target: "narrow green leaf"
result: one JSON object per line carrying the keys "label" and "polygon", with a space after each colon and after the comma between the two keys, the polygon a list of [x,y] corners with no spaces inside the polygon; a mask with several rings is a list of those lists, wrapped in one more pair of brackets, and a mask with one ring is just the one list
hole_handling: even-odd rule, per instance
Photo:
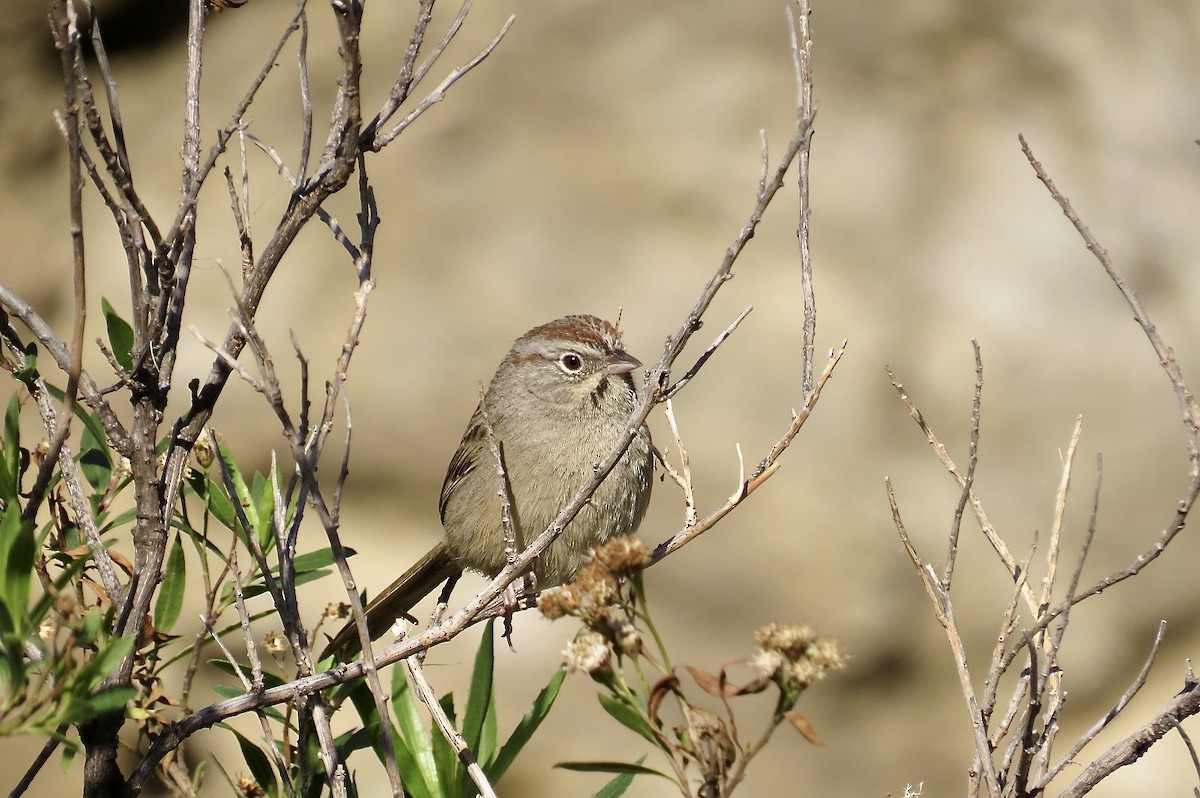
{"label": "narrow green leaf", "polygon": [[247,514],[255,528],[259,538],[259,542],[265,552],[271,552],[277,544],[274,520],[274,494],[270,482],[261,473],[255,472],[250,492],[251,503],[247,510]]}
{"label": "narrow green leaf", "polygon": [[494,619],[490,619],[485,626],[475,658],[468,697],[465,709],[461,733],[467,745],[481,762],[490,760],[494,754],[495,734],[492,735],[492,750],[485,752],[480,749],[480,743],[484,736],[485,722],[489,707],[493,704],[494,630]]}
{"label": "narrow green leaf", "polygon": [[[439,776],[439,780],[434,793],[442,798],[461,798],[464,794],[464,786],[467,782],[465,770],[458,758],[457,753],[446,740],[440,730],[435,727],[430,732],[432,749]],[[442,697],[439,704],[449,720],[452,727],[458,728],[453,696],[451,692]]]}
{"label": "narrow green leaf", "polygon": [[413,792],[414,798],[434,798],[433,788],[438,782],[438,772],[431,745],[429,732],[422,723],[416,699],[408,685],[406,670],[402,665],[393,669],[391,690],[392,706],[397,720],[399,732],[396,736],[396,746],[398,750],[402,744],[410,753],[420,773],[419,780],[413,782],[425,790],[423,797],[417,794],[410,785],[410,780],[405,781],[406,788]]}
{"label": "narrow green leaf", "polygon": [[156,600],[153,618],[156,630],[163,632],[169,632],[178,620],[181,610],[186,587],[186,563],[180,534],[176,533],[165,564],[164,574]]}
{"label": "narrow green leaf", "polygon": [[104,534],[112,530],[126,526],[136,518],[137,508],[132,507],[116,516],[107,520],[100,529],[100,533]]}
{"label": "narrow green leaf", "polygon": [[0,498],[6,506],[15,506],[19,493],[20,471],[20,434],[19,417],[20,407],[18,394],[14,392],[8,404],[4,421],[3,446],[0,452]]}
{"label": "narrow green leaf", "polygon": [[[228,474],[228,479],[234,490],[234,496],[227,497],[229,501],[237,501],[242,507],[247,519],[252,526],[257,525],[256,513],[247,484],[230,451],[225,443],[221,442],[218,447],[219,455],[224,467]],[[237,517],[230,505],[230,521],[228,525],[232,528]],[[226,476],[223,472],[221,484],[225,484]],[[239,530],[244,533],[252,530]]]}
{"label": "narrow green leaf", "polygon": [[498,782],[540,725],[548,715],[565,679],[566,673],[566,666],[560,665],[551,678],[548,684],[541,690],[531,706],[507,740],[493,761],[483,767],[492,783]]}
{"label": "narrow green leaf", "polygon": [[89,703],[94,716],[124,708],[127,702],[135,697],[137,693],[137,689],[131,686],[116,686],[98,692],[90,698]]}
{"label": "narrow green leaf", "polygon": [[593,798],[618,798],[623,795],[631,785],[635,775],[631,773],[619,774],[614,778],[600,790],[593,795]]}
{"label": "narrow green leaf", "polygon": [[[293,562],[297,575],[325,568],[333,564],[334,560],[332,549],[328,547],[296,556]],[[356,550],[347,547],[345,551],[347,558],[351,557],[357,554]],[[272,571],[278,573],[277,566]]]}
{"label": "narrow green leaf", "polygon": [[267,754],[255,744],[243,735],[235,730],[231,729],[237,740],[243,758],[259,786],[263,788],[270,795],[278,795],[278,785],[276,773]]}
{"label": "narrow green leaf", "polygon": [[236,522],[236,518],[232,504],[221,488],[219,483],[209,478],[206,471],[204,479],[208,489],[203,494],[207,509],[222,526],[240,533],[240,527]]}
{"label": "narrow green leaf", "polygon": [[671,777],[664,773],[655,769],[647,767],[641,764],[645,759],[645,755],[635,764],[611,761],[567,762],[555,763],[554,768],[578,772],[628,773],[634,775],[652,775],[673,781]]}
{"label": "narrow green leaf", "polygon": [[18,369],[13,372],[14,378],[23,383],[27,383],[35,377],[37,369],[38,352],[36,342],[30,340],[24,348],[23,352],[24,356],[24,361]]}
{"label": "narrow green leaf", "polygon": [[129,323],[120,317],[106,298],[102,298],[101,304],[108,334],[110,347],[117,362],[128,372],[133,371],[132,351],[134,343],[133,331]]}
{"label": "narrow green leaf", "polygon": [[18,505],[14,502],[7,507],[0,522],[0,554],[3,558],[4,577],[0,592],[7,607],[13,630],[22,637],[26,636],[29,622],[27,614],[33,565],[37,548],[33,521],[22,522]]}
{"label": "narrow green leaf", "polygon": [[91,693],[100,681],[119,666],[132,649],[134,642],[133,638],[113,637],[98,652],[81,667],[72,673],[68,682],[68,689],[77,693]]}
{"label": "narrow green leaf", "polygon": [[[381,722],[390,722],[390,718],[380,718],[369,686],[365,681],[359,680],[353,684],[344,686],[349,688],[347,695],[363,723],[363,727],[360,731],[360,739],[349,741],[363,748],[370,748],[376,755],[380,762],[384,762],[384,753],[381,749]],[[425,777],[414,755],[393,725],[393,751],[398,769],[407,794],[413,798],[430,798],[430,793],[425,781]]]}
{"label": "narrow green leaf", "polygon": [[607,713],[623,725],[642,736],[657,747],[659,744],[646,720],[628,705],[617,698],[607,694],[598,694],[599,701]]}
{"label": "narrow green leaf", "polygon": [[84,477],[95,492],[102,492],[106,490],[112,474],[112,463],[107,446],[102,439],[97,439],[89,427],[85,426],[81,437],[79,461]]}

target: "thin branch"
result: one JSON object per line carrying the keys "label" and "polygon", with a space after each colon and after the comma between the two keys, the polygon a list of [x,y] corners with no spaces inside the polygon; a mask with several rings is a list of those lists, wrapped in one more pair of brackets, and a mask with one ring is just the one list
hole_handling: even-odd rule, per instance
{"label": "thin branch", "polygon": [[1185,678],[1184,686],[1156,717],[1126,738],[1113,745],[1089,764],[1079,776],[1060,794],[1058,798],[1081,798],[1088,793],[1100,782],[1116,770],[1137,760],[1156,742],[1176,727],[1184,719],[1200,713],[1200,682],[1189,672]]}
{"label": "thin branch", "polygon": [[752,305],[748,306],[737,316],[731,324],[726,327],[700,356],[689,370],[669,388],[664,391],[663,396],[664,400],[668,400],[690,383],[719,347],[740,325],[753,309]]}
{"label": "thin branch", "polygon": [[742,475],[735,490],[724,504],[699,521],[681,530],[657,546],[652,553],[651,564],[655,563],[670,555],[711,528],[769,479],[777,470],[780,457],[798,433],[811,414],[824,386],[828,382],[845,351],[845,342],[842,348],[832,352],[824,370],[817,380],[799,413],[794,414],[792,424],[748,478]]}
{"label": "thin branch", "polygon": [[432,15],[435,0],[420,0],[417,15],[401,69],[382,107],[364,127],[359,143],[360,149],[364,151],[378,151],[375,141],[380,127],[386,124],[410,95],[412,89],[427,73],[440,58],[457,34],[472,6],[472,0],[465,0],[442,38],[418,70],[416,64]]}
{"label": "thin branch", "polygon": [[70,217],[69,229],[72,243],[74,300],[72,338],[62,412],[57,415],[58,422],[53,428],[46,427],[50,439],[47,454],[38,471],[21,515],[23,521],[33,521],[39,511],[70,430],[76,404],[82,368],[82,353],[87,313],[82,200],[83,178],[81,164],[80,100],[74,74],[75,61],[80,51],[80,34],[73,4],[61,1],[51,8],[60,46],[65,95],[65,115],[68,133],[68,201]]}
{"label": "thin branch", "polygon": [[813,101],[812,55],[813,43],[809,26],[810,9],[808,0],[796,0],[797,10],[794,15],[790,4],[786,6],[797,90],[797,104],[798,124],[806,130],[806,135],[797,155],[798,178],[799,222],[797,231],[804,315],[802,338],[802,385],[805,398],[813,389],[813,378],[816,324],[816,313],[809,242],[810,196],[809,164],[815,112]]}
{"label": "thin branch", "polygon": [[[695,496],[690,467],[690,459],[679,430],[673,410],[671,400],[667,398],[665,412],[679,455],[680,469],[678,473],[667,464],[664,456],[660,458],[664,465],[683,491],[685,500],[685,528],[691,528],[696,525],[698,518]],[[744,471],[739,474],[739,485],[744,479]]]}
{"label": "thin branch", "polygon": [[[887,372],[891,381],[901,400],[918,426],[926,436],[928,443],[961,488],[966,485],[966,478],[959,470],[949,455],[945,447],[934,433],[922,414],[889,367]],[[969,502],[975,517],[987,539],[1014,580],[1018,578],[1017,562],[1011,553],[1006,543],[993,526],[987,516],[980,501],[972,492],[969,496]],[[1022,588],[1022,595],[1031,612],[1036,614],[1038,605],[1030,587],[1026,582]]]}
{"label": "thin branch", "polygon": [[483,50],[461,67],[453,69],[441,83],[407,115],[390,130],[377,134],[370,146],[371,150],[378,151],[390,143],[430,108],[444,99],[449,88],[489,57],[503,39],[517,18],[513,15],[509,17],[499,32]]}
{"label": "thin branch", "polygon": [[312,142],[313,120],[313,109],[310,90],[307,49],[308,45],[308,24],[304,0],[297,3],[300,11],[300,34],[297,57],[302,124],[300,154],[298,162],[297,173],[302,182],[307,174]]}
{"label": "thin branch", "polygon": [[949,537],[945,564],[941,581],[945,590],[950,591],[958,548],[962,519],[967,503],[971,497],[978,460],[978,449],[981,421],[981,403],[983,383],[983,369],[980,348],[977,339],[971,339],[974,353],[976,378],[972,402],[970,433],[968,448],[968,463],[966,476],[961,487],[960,497],[954,513]]}
{"label": "thin branch", "polygon": [[1045,186],[1064,214],[1080,235],[1089,251],[1095,256],[1110,279],[1120,292],[1132,311],[1136,322],[1143,330],[1159,358],[1159,362],[1169,379],[1180,403],[1188,439],[1188,449],[1193,478],[1200,470],[1200,406],[1188,385],[1171,348],[1165,344],[1134,292],[1117,271],[1107,252],[1094,237],[1075,211],[1069,200],[1055,185],[1033,153],[1022,133],[1018,138],[1023,152],[1038,178]]}
{"label": "thin branch", "polygon": [[1074,460],[1081,434],[1082,416],[1077,416],[1075,425],[1063,464],[1059,487],[1056,495],[1055,508],[1047,552],[1047,570],[1042,582],[1042,590],[1039,606],[1043,608],[1048,606],[1053,592],[1057,571],[1058,556],[1061,548],[1060,541],[1062,524],[1065,513]]}
{"label": "thin branch", "polygon": [[405,666],[419,697],[423,701],[443,737],[455,752],[457,757],[465,767],[469,776],[479,791],[480,798],[497,798],[497,794],[461,734],[457,731],[444,710],[423,673],[423,657],[413,656],[405,660]]}
{"label": "thin branch", "polygon": [[[64,372],[69,372],[73,353],[56,335],[47,322],[9,286],[0,284],[0,305],[6,314],[19,319]],[[85,403],[96,412],[112,448],[127,459],[133,450],[130,435],[105,398],[101,390],[86,371],[81,371],[79,382],[79,391]],[[23,352],[18,338],[6,319],[0,319],[0,332],[8,341],[10,346],[23,357]]]}
{"label": "thin branch", "polygon": [[20,780],[9,793],[9,798],[19,798],[24,794],[38,774],[48,761],[68,730],[70,725],[62,724],[55,729],[55,733],[48,738],[46,742]]}
{"label": "thin branch", "polygon": [[968,712],[975,750],[975,762],[980,765],[985,785],[991,798],[1001,798],[1000,784],[991,755],[992,751],[982,713],[971,678],[963,642],[953,611],[953,603],[930,565],[925,564],[913,545],[901,516],[890,479],[885,478],[886,492],[894,524],[900,539],[923,585],[938,620],[945,632],[950,647]]}
{"label": "thin branch", "polygon": [[[1035,786],[1036,789],[1042,789],[1069,764],[1073,763],[1078,754],[1100,734],[1127,706],[1144,685],[1151,669],[1157,657],[1166,632],[1166,621],[1161,621],[1159,625],[1150,651],[1141,669],[1125,692],[1119,697],[1111,709],[1081,736],[1064,757],[1051,767]],[[1143,731],[1144,728],[1126,740],[1131,740]]]}

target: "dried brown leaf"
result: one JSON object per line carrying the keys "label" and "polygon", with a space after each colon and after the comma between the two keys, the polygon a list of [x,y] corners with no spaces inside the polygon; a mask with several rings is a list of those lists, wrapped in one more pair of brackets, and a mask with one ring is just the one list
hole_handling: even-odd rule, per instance
{"label": "dried brown leaf", "polygon": [[807,740],[812,744],[816,746],[824,746],[824,741],[811,724],[804,716],[794,710],[790,710],[785,713],[785,716],[794,728]]}

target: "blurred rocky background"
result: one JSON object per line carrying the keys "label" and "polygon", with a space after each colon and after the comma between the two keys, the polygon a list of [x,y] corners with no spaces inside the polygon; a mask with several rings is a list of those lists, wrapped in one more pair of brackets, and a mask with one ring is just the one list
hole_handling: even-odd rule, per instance
{"label": "blurred rocky background", "polygon": [[[940,556],[959,493],[898,400],[883,369],[889,364],[964,466],[973,370],[970,339],[979,340],[986,372],[977,494],[1018,557],[1049,532],[1064,452],[1077,415],[1084,429],[1065,533],[1072,554],[1086,529],[1099,452],[1104,461],[1098,532],[1084,582],[1122,568],[1156,539],[1186,486],[1187,458],[1176,398],[1128,309],[1034,176],[1017,145],[1021,131],[1129,280],[1194,381],[1200,380],[1197,304],[1200,248],[1200,7],[1186,1],[814,0],[816,128],[812,166],[812,238],[820,353],[848,338],[848,353],[778,475],[739,512],[648,575],[652,600],[678,660],[707,668],[752,653],[752,631],[773,620],[809,622],[852,652],[849,668],[809,692],[799,706],[828,744],[818,749],[785,732],[751,769],[745,795],[887,796],[924,782],[924,796],[961,795],[970,758],[970,730],[943,636],[892,526],[882,483],[890,475],[914,540],[930,558]],[[377,591],[438,538],[436,499],[446,464],[485,381],[514,336],[568,311],[622,317],[630,348],[648,363],[688,309],[751,210],[760,166],[760,129],[778,153],[790,134],[795,94],[783,0],[489,0],[476,4],[457,42],[423,89],[485,45],[512,12],[518,21],[490,59],[369,165],[383,221],[375,246],[376,289],[348,388],[354,415],[353,461],[342,526],[360,585]],[[723,502],[737,479],[736,443],[755,462],[785,428],[799,400],[800,295],[794,189],[784,191],[711,311],[694,353],[747,304],[756,309],[675,406],[696,475],[702,511]],[[41,0],[8,0],[0,24],[0,275],[65,332],[71,305],[64,148],[51,114],[63,101]],[[1168,638],[1150,682],[1093,754],[1154,714],[1177,691],[1185,659],[1200,652],[1198,541],[1186,530],[1160,563],[1074,612],[1065,648],[1067,744],[1108,709],[1137,673],[1161,618]],[[136,178],[152,212],[171,217],[179,185],[185,3],[109,0],[97,3],[116,70]],[[320,381],[329,371],[352,313],[352,268],[325,229],[310,225],[269,289],[259,321],[281,371],[296,373],[286,332],[294,329]],[[647,747],[601,712],[586,677],[573,677],[547,727],[500,789],[504,795],[589,795],[602,780],[550,769],[559,759],[637,759]],[[284,0],[257,0],[212,17],[205,46],[203,130],[208,147],[295,7]],[[238,273],[239,248],[221,179],[213,180],[202,217],[189,322],[214,339],[224,334],[230,302],[222,268]],[[498,648],[501,725],[514,722],[553,670],[572,627],[526,614],[516,624],[516,654]],[[973,663],[985,663],[1010,589],[972,522],[966,522],[957,589]],[[364,45],[364,107],[382,103],[408,40],[415,3],[371,2]],[[265,469],[282,440],[260,398],[235,385],[214,421],[245,467]],[[89,198],[87,260],[94,335],[101,335],[99,297],[128,309],[124,259],[104,207]],[[1198,780],[1181,739],[1172,736],[1096,795],[1188,795]],[[300,138],[293,46],[250,113],[252,131],[294,163]],[[318,132],[337,77],[330,11],[313,3],[310,50]],[[264,240],[288,191],[265,157],[252,151],[254,230]],[[434,687],[463,695],[473,644],[466,640],[431,657]],[[655,543],[682,525],[682,501],[670,483],[660,485],[642,535]],[[190,755],[238,761],[229,735],[212,731],[194,738]],[[205,374],[212,357],[193,339],[182,349],[176,385]],[[44,795],[78,793],[78,764],[63,778],[50,767],[34,786]],[[42,741],[6,739],[10,787]],[[333,577],[309,589],[312,612],[345,594]],[[646,777],[629,794],[669,797],[671,788]],[[350,226],[356,205],[346,196],[331,207]],[[211,768],[206,795],[228,794]],[[452,12],[437,14],[435,41]]]}

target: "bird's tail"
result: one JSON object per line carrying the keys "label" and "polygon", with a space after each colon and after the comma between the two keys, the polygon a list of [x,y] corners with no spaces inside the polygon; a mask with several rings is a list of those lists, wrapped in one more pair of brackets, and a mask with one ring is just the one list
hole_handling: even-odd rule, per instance
{"label": "bird's tail", "polygon": [[[407,615],[414,605],[448,579],[460,575],[462,571],[451,557],[444,543],[440,542],[368,604],[365,611],[370,638],[374,640],[392,627],[397,618]],[[351,619],[333,638],[320,656],[322,660],[335,653],[343,659],[350,659],[361,651],[361,642],[355,623]]]}

